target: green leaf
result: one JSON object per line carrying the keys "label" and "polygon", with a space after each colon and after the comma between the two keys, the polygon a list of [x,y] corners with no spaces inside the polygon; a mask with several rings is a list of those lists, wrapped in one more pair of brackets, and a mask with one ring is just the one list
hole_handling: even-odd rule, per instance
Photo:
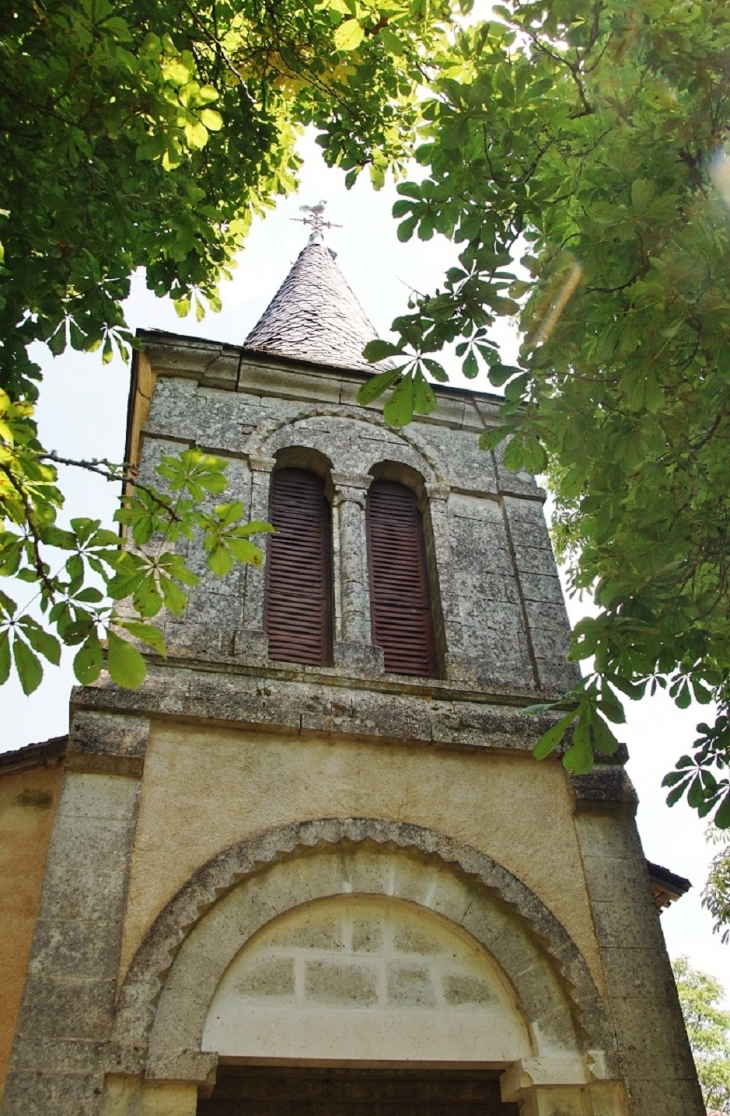
{"label": "green leaf", "polygon": [[700,776],[698,775],[691,781],[687,796],[688,805],[693,809],[697,809],[704,801],[704,791],[702,782]]}
{"label": "green leaf", "polygon": [[219,131],[223,126],[223,119],[220,113],[213,109],[205,108],[200,112],[200,118],[202,123],[208,131]]}
{"label": "green leaf", "polygon": [[390,53],[400,56],[404,53],[404,46],[400,39],[387,27],[382,27],[379,33],[379,36]]}
{"label": "green leaf", "polygon": [[[171,579],[160,573],[159,578],[159,584],[165,608],[174,615],[181,615],[184,611],[187,605],[187,596],[183,590]],[[145,625],[145,629],[151,626]]]}
{"label": "green leaf", "polygon": [[260,548],[245,538],[235,537],[229,537],[227,541],[231,554],[236,560],[259,567],[263,566],[264,559],[263,554]]}
{"label": "green leaf", "polygon": [[13,655],[17,672],[24,693],[27,697],[38,688],[43,676],[43,669],[39,660],[27,644],[16,633],[13,640]]}
{"label": "green leaf", "polygon": [[713,820],[716,827],[721,830],[730,828],[730,788],[726,793],[721,804],[716,813]]}
{"label": "green leaf", "polygon": [[55,666],[59,664],[61,651],[59,641],[32,618],[24,616],[18,622],[26,638],[35,652],[42,655]]}
{"label": "green leaf", "polygon": [[162,631],[154,625],[128,620],[125,619],[118,622],[120,626],[136,639],[140,640],[150,646],[162,656],[166,656],[166,651],[164,637]]}
{"label": "green leaf", "polygon": [[75,595],[74,600],[78,602],[87,603],[100,603],[104,598],[102,593],[97,589],[93,587],[88,587]]}
{"label": "green leaf", "polygon": [[543,473],[547,469],[548,461],[547,454],[544,448],[536,437],[527,437],[523,444],[523,456],[524,466],[530,473],[535,474]]}
{"label": "green leaf", "polygon": [[511,428],[505,425],[490,428],[481,433],[479,440],[479,446],[481,450],[486,451],[494,450],[512,431]]}
{"label": "green leaf", "polygon": [[619,742],[608,725],[599,714],[594,712],[591,717],[591,728],[593,732],[595,746],[597,751],[605,755],[611,755],[615,754],[619,747]]}
{"label": "green leaf", "polygon": [[103,651],[101,643],[95,629],[93,629],[82,646],[74,657],[73,666],[75,676],[81,685],[89,685],[97,679],[103,666]]}
{"label": "green leaf", "polygon": [[449,381],[449,377],[441,364],[434,360],[426,357],[421,357],[421,362],[434,379],[441,383],[445,383]]}
{"label": "green leaf", "polygon": [[520,370],[513,366],[504,365],[500,363],[494,363],[490,368],[488,374],[491,384],[498,387],[503,385],[514,376],[521,375]]}
{"label": "green leaf", "polygon": [[253,535],[265,533],[266,534],[275,534],[276,530],[273,525],[265,521],[252,521],[237,530],[237,534],[243,537],[247,537]]}
{"label": "green leaf", "polygon": [[220,542],[213,547],[207,557],[207,563],[208,567],[217,577],[222,578],[226,576],[230,571],[233,565],[233,559],[228,548],[224,543]]}
{"label": "green leaf", "polygon": [[401,381],[392,393],[384,408],[383,417],[388,424],[397,428],[406,426],[412,420],[414,409],[414,388],[412,376],[408,373]]}
{"label": "green leaf", "polygon": [[335,30],[334,37],[334,43],[337,50],[344,51],[353,51],[359,46],[364,37],[364,30],[360,23],[355,19],[349,19],[344,22]]}
{"label": "green leaf", "polygon": [[145,679],[147,671],[146,665],[141,653],[127,641],[119,636],[113,631],[109,629],[108,636],[107,664],[110,677],[116,684],[128,689],[137,689]]}
{"label": "green leaf", "polygon": [[358,389],[357,399],[360,404],[367,405],[372,402],[377,398],[401,377],[401,369],[395,369],[382,372],[372,377]]}
{"label": "green leaf", "polygon": [[548,730],[538,740],[533,750],[533,754],[536,759],[543,759],[553,751],[562,741],[569,727],[578,714],[578,708],[569,712],[562,717]]}
{"label": "green leaf", "polygon": [[414,389],[413,394],[413,400],[414,412],[422,414],[429,414],[436,408],[437,402],[435,394],[431,386],[419,370],[413,378]]}
{"label": "green leaf", "polygon": [[150,618],[156,615],[162,607],[162,597],[157,586],[154,574],[150,572],[140,584],[133,596],[133,606],[142,617]]}
{"label": "green leaf", "polygon": [[470,349],[465,356],[462,366],[462,372],[466,378],[473,379],[478,375],[479,371],[478,361],[473,349]]}
{"label": "green leaf", "polygon": [[567,771],[574,775],[585,774],[590,771],[594,763],[594,756],[585,715],[579,718],[573,733],[573,743],[563,757],[563,764]]}
{"label": "green leaf", "polygon": [[671,807],[677,803],[682,798],[686,791],[689,780],[685,780],[679,784],[667,795],[666,800],[667,805]]}
{"label": "green leaf", "polygon": [[2,685],[8,680],[11,667],[11,660],[9,630],[0,631],[0,685]]}
{"label": "green leaf", "polygon": [[597,702],[597,707],[608,719],[614,723],[621,724],[625,723],[626,719],[625,712],[622,704],[607,686],[604,686],[601,696]]}
{"label": "green leaf", "polygon": [[506,468],[512,471],[519,471],[523,469],[525,464],[523,451],[524,443],[522,439],[518,436],[514,436],[508,443],[504,451],[503,458],[503,463]]}
{"label": "green leaf", "polygon": [[240,521],[244,513],[244,508],[240,500],[226,504],[216,505],[214,511],[218,521],[215,528],[232,526]]}
{"label": "green leaf", "polygon": [[692,698],[689,686],[686,680],[684,681],[675,699],[675,704],[681,709],[687,709],[691,704]]}
{"label": "green leaf", "polygon": [[378,339],[374,339],[366,344],[363,353],[366,359],[371,362],[376,362],[391,356],[400,356],[404,355],[403,349],[386,340]]}

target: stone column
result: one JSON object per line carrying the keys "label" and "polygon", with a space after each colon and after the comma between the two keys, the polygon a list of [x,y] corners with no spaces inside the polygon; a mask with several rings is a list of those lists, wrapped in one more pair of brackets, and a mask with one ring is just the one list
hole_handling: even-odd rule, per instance
{"label": "stone column", "polygon": [[705,1111],[681,1013],[676,988],[650,886],[645,859],[634,819],[637,799],[629,778],[620,763],[597,765],[590,774],[572,778],[576,828],[587,889],[607,987],[607,994],[615,1031],[619,1064],[628,1092],[630,1116],[704,1116]]}
{"label": "stone column", "polygon": [[383,670],[383,653],[373,645],[370,604],[367,540],[365,520],[367,493],[373,478],[369,475],[352,475],[333,472],[331,477],[334,488],[333,507],[335,618],[335,666],[360,672],[379,673]]}
{"label": "stone column", "polygon": [[82,711],[73,720],[67,755],[67,768],[53,831],[2,1112],[4,1116],[29,1116],[30,1112],[63,1116],[95,1116],[100,1112],[107,1044],[110,1038],[130,861],[136,824],[140,783],[149,730],[147,718]]}
{"label": "stone column", "polygon": [[[235,656],[245,661],[265,661],[268,657],[268,638],[263,628],[265,569],[247,565],[244,594],[243,623],[235,638]],[[268,521],[271,474],[276,464],[275,458],[258,458],[253,456],[248,459],[251,475],[251,494],[249,512],[250,520]],[[266,537],[257,542],[266,552]]]}

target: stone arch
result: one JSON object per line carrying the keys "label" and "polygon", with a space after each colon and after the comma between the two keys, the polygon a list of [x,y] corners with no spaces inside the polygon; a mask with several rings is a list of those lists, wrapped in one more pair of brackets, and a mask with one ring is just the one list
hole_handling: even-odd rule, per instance
{"label": "stone arch", "polygon": [[327,482],[333,467],[330,457],[322,451],[303,445],[288,445],[275,452],[275,469],[282,468],[297,468],[311,472],[322,478]]}
{"label": "stone arch", "polygon": [[[316,407],[303,407],[296,414],[280,419],[272,419],[263,421],[252,434],[246,448],[248,455],[261,458],[272,458],[285,447],[299,445],[314,449],[322,448],[333,461],[335,471],[365,475],[382,459],[398,461],[422,474],[427,484],[448,485],[446,469],[434,453],[432,447],[426,445],[415,430],[396,431],[384,426],[381,416],[357,408],[320,405]],[[337,439],[332,433],[332,420],[350,426],[349,436],[340,440],[341,450],[338,455]],[[380,434],[377,438],[353,437],[353,433],[367,433],[367,427],[376,428]]]}
{"label": "stone arch", "polygon": [[[199,869],[161,913],[134,957],[119,997],[116,1038],[123,1047],[149,1048],[148,1075],[155,1077],[191,1077],[190,1058],[199,1059],[203,1079],[213,1056],[200,1053],[207,1010],[225,969],[251,936],[285,911],[320,898],[341,894],[390,895],[447,917],[485,947],[511,983],[529,1021],[537,1049],[583,1051],[608,1068],[613,1063],[611,1032],[602,1002],[585,961],[561,924],[523,883],[488,856],[422,827],[364,818],[317,820],[283,827],[229,847]],[[174,1069],[185,1051],[187,1069]],[[204,957],[203,970],[194,962]]]}

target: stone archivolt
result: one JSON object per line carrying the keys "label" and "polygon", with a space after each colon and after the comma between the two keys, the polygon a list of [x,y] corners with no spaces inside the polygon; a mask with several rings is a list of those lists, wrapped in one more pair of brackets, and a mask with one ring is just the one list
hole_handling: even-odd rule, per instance
{"label": "stone archivolt", "polygon": [[[301,972],[312,922],[318,906],[341,926],[353,924],[363,902],[375,903],[391,945],[378,960],[348,962],[352,970],[359,967],[363,989],[370,975],[404,963],[394,943],[397,936],[425,926],[442,954],[458,943],[453,973],[443,960],[429,966],[423,981],[439,983],[438,997],[468,975],[490,988],[490,1004],[473,1001],[466,1014],[482,1012],[481,1024],[487,1031],[503,1029],[504,1065],[517,1063],[547,1084],[582,1086],[592,1080],[613,1076],[613,1045],[602,1005],[583,958],[558,921],[518,879],[488,857],[426,829],[373,819],[323,820],[284,827],[226,850],[200,869],[161,913],[130,967],[121,995],[117,1017],[117,1042],[147,1053],[137,1069],[151,1079],[204,1081],[221,1052],[205,1053],[213,1047],[219,1009],[239,1011],[231,1002],[230,984],[244,979],[251,955],[275,952],[276,935],[301,930],[297,952]],[[443,1047],[450,1027],[467,1026],[450,1012],[437,1013]],[[394,1008],[380,992],[372,1005],[383,1017]],[[337,963],[326,952],[308,959],[320,962],[319,983],[325,966]],[[356,954],[351,937],[331,952]],[[250,1038],[260,1056],[266,1036]],[[340,961],[340,980],[347,978]]]}

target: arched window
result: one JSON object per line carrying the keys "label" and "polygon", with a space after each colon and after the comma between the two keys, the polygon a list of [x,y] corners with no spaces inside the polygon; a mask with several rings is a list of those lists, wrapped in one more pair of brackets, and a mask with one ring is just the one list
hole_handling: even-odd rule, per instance
{"label": "arched window", "polygon": [[372,620],[374,642],[384,650],[386,672],[431,677],[436,674],[436,654],[422,520],[415,493],[409,488],[397,482],[377,479],[370,486],[367,501],[367,526]]}
{"label": "arched window", "polygon": [[305,664],[324,665],[330,662],[332,653],[331,618],[332,581],[331,574],[331,515],[323,479],[311,472],[294,468],[281,468],[272,474],[269,517],[277,533],[269,537],[266,574],[264,626],[269,638],[269,655],[270,659]]}

